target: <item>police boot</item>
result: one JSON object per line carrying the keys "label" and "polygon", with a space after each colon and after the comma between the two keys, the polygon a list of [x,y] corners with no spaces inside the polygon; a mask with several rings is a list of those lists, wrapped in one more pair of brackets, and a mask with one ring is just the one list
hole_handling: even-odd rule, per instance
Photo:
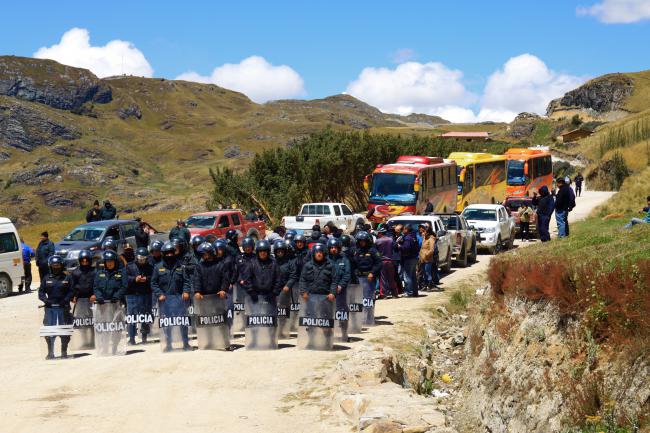
{"label": "police boot", "polygon": [[136,345],[135,337],[130,337],[128,343],[130,345]]}
{"label": "police boot", "polygon": [[70,339],[68,338],[61,340],[61,358],[67,358],[67,351]]}
{"label": "police boot", "polygon": [[147,335],[148,334],[144,333],[142,335],[142,344],[147,344]]}
{"label": "police boot", "polygon": [[54,339],[51,337],[46,337],[46,341],[48,350],[48,353],[46,357],[46,360],[54,359],[55,358],[54,353]]}

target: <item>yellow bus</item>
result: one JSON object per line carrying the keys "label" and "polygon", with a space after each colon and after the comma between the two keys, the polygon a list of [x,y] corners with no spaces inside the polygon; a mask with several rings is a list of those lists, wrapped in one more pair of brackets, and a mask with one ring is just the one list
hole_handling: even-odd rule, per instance
{"label": "yellow bus", "polygon": [[456,212],[460,212],[470,204],[493,204],[504,201],[506,197],[506,156],[483,153],[454,152],[449,155],[448,159],[455,161],[457,165],[457,173],[458,183]]}

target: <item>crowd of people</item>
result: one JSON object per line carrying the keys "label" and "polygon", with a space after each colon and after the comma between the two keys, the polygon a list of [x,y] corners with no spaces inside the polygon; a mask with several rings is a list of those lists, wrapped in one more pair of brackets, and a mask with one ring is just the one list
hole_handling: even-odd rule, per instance
{"label": "crowd of people", "polygon": [[[116,241],[109,237],[103,241],[101,260],[93,266],[93,251],[84,250],[79,253],[79,266],[71,272],[66,272],[63,258],[53,254],[47,259],[47,269],[41,280],[38,297],[46,307],[44,325],[70,322],[70,307],[83,297],[92,303],[119,302],[126,304],[127,314],[151,313],[153,302],[164,303],[168,296],[181,296],[185,302],[207,295],[217,295],[222,298],[231,298],[235,287],[244,291],[252,303],[261,298],[276,305],[282,292],[293,303],[300,303],[295,294],[306,301],[312,294],[324,295],[339,308],[347,308],[346,291],[350,284],[362,284],[365,293],[376,293],[380,297],[399,297],[401,293],[417,297],[418,285],[417,268],[423,271],[422,287],[430,287],[438,281],[435,266],[435,240],[431,227],[421,226],[419,235],[412,226],[379,227],[375,236],[359,227],[352,237],[330,227],[314,227],[309,237],[291,231],[275,230],[271,240],[246,237],[239,244],[239,234],[234,230],[229,230],[224,239],[217,239],[214,235],[194,236],[187,242],[187,233],[179,222],[177,234],[167,242],[155,241],[146,247],[127,248],[119,255]],[[136,335],[141,333],[141,341],[145,343],[150,330],[148,325],[129,323],[128,328],[129,344],[136,344]],[[48,358],[53,357],[54,337],[48,337]],[[66,356],[69,337],[62,337],[62,354]],[[185,349],[189,349],[187,333],[183,333]],[[48,240],[45,232],[41,244],[47,245]]]}
{"label": "crowd of people", "polygon": [[[576,206],[576,194],[571,186],[571,179],[568,177],[561,177],[556,180],[557,188],[551,193],[547,186],[542,186],[538,191],[533,193],[532,205],[536,208],[537,224],[537,229],[541,242],[547,242],[551,240],[549,225],[554,212],[558,231],[558,238],[564,238],[570,235],[569,223],[568,218],[569,214]],[[582,181],[580,181],[580,190],[582,186]]]}

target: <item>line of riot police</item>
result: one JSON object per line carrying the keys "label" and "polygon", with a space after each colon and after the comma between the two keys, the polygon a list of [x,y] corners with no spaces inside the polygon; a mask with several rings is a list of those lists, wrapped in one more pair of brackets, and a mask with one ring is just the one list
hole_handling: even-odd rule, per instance
{"label": "line of riot police", "polygon": [[[45,310],[41,332],[46,343],[47,359],[55,358],[55,338],[61,337],[60,357],[67,357],[72,330],[80,337],[78,347],[89,350],[98,344],[93,338],[104,337],[102,354],[125,354],[120,338],[128,335],[128,344],[135,345],[138,333],[143,344],[153,332],[158,332],[163,351],[175,349],[192,350],[189,339],[190,329],[196,332],[200,348],[229,348],[231,334],[245,332],[246,349],[276,349],[278,338],[288,338],[292,332],[298,332],[298,344],[300,348],[332,350],[334,339],[348,342],[348,333],[360,333],[362,325],[374,325],[374,281],[381,268],[381,257],[372,244],[372,237],[366,232],[358,232],[355,239],[348,236],[312,239],[311,245],[304,236],[291,231],[272,242],[244,237],[240,249],[237,231],[230,230],[224,239],[205,238],[197,235],[191,238],[189,245],[180,238],[166,242],[154,241],[148,248],[139,248],[118,256],[116,242],[109,237],[103,242],[101,260],[93,266],[93,252],[83,250],[79,255],[79,267],[69,274],[65,274],[63,259],[57,255],[49,258],[49,272],[40,284],[39,295]],[[127,332],[119,333],[122,326]]]}

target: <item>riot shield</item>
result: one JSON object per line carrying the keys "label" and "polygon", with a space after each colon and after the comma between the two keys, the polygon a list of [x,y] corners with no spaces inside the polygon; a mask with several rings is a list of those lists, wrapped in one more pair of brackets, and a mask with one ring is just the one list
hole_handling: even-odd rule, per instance
{"label": "riot shield", "polygon": [[146,342],[149,334],[150,334],[154,319],[153,314],[151,310],[150,295],[146,294],[139,295],[126,295],[126,317],[128,336],[133,342],[138,331],[139,331],[142,337],[142,341]]}
{"label": "riot shield", "polygon": [[278,338],[285,339],[290,337],[291,327],[291,319],[290,315],[292,300],[291,292],[286,292],[282,291],[277,299],[278,307]]}
{"label": "riot shield", "polygon": [[358,334],[362,332],[363,324],[363,290],[361,284],[351,284],[347,287],[348,297],[348,307],[349,311],[348,332],[350,334]]}
{"label": "riot shield", "polygon": [[291,292],[290,315],[289,319],[290,325],[290,332],[298,332],[298,322],[300,310],[300,301],[301,297],[299,288],[297,283],[292,289]]}
{"label": "riot shield", "polygon": [[188,303],[187,310],[186,310],[190,321],[190,325],[188,329],[188,332],[189,336],[197,336],[196,316],[194,300],[192,297]]}
{"label": "riot shield", "polygon": [[75,351],[80,350],[91,350],[95,348],[94,322],[93,317],[93,306],[87,298],[78,298],[74,305],[73,314],[73,326],[74,330],[71,345]]}
{"label": "riot shield", "polygon": [[151,303],[150,305],[153,319],[153,323],[150,327],[150,331],[149,338],[151,340],[160,338],[160,323],[159,318],[160,318],[157,299],[156,295],[152,294],[151,297]]}
{"label": "riot shield", "polygon": [[375,324],[374,314],[375,302],[375,284],[374,280],[369,282],[368,279],[364,277],[359,277],[360,283],[363,289],[363,314],[362,312],[364,326],[374,326]]}
{"label": "riot shield", "polygon": [[163,352],[167,352],[180,349],[185,350],[191,350],[188,333],[190,325],[190,318],[188,314],[188,310],[189,302],[182,299],[182,295],[166,295],[165,301],[158,301],[160,337],[161,348]]}
{"label": "riot shield", "polygon": [[199,350],[221,350],[230,348],[230,333],[227,322],[227,299],[223,299],[216,295],[205,295],[200,299],[194,299],[194,319],[197,331],[197,341]]}
{"label": "riot shield", "polygon": [[[68,306],[54,305],[43,307],[43,317],[39,331],[39,336],[42,337],[41,353],[46,360],[68,358],[69,353],[68,350],[71,338],[73,335],[73,326],[72,317]],[[57,336],[61,344],[56,344]]]}
{"label": "riot shield", "polygon": [[274,350],[278,348],[277,322],[277,304],[274,297],[270,296],[268,297],[261,295],[254,301],[248,293],[245,298],[246,327],[245,332],[245,342],[247,350]]}
{"label": "riot shield", "polygon": [[237,283],[233,288],[232,303],[232,322],[231,331],[234,333],[242,333],[246,330],[245,305],[245,298],[246,294],[244,289]]}
{"label": "riot shield", "polygon": [[302,302],[300,311],[298,337],[298,349],[323,350],[333,350],[334,322],[335,301],[331,301],[327,299],[327,295],[314,294],[310,294],[307,300]]}
{"label": "riot shield", "polygon": [[95,347],[99,356],[107,356],[122,355],[126,354],[126,323],[124,307],[118,302],[107,302],[102,304],[96,303],[94,307],[94,315]]}
{"label": "riot shield", "polygon": [[347,287],[336,295],[336,306],[334,328],[334,340],[341,342],[349,342],[348,328],[350,312],[349,311],[349,300]]}

